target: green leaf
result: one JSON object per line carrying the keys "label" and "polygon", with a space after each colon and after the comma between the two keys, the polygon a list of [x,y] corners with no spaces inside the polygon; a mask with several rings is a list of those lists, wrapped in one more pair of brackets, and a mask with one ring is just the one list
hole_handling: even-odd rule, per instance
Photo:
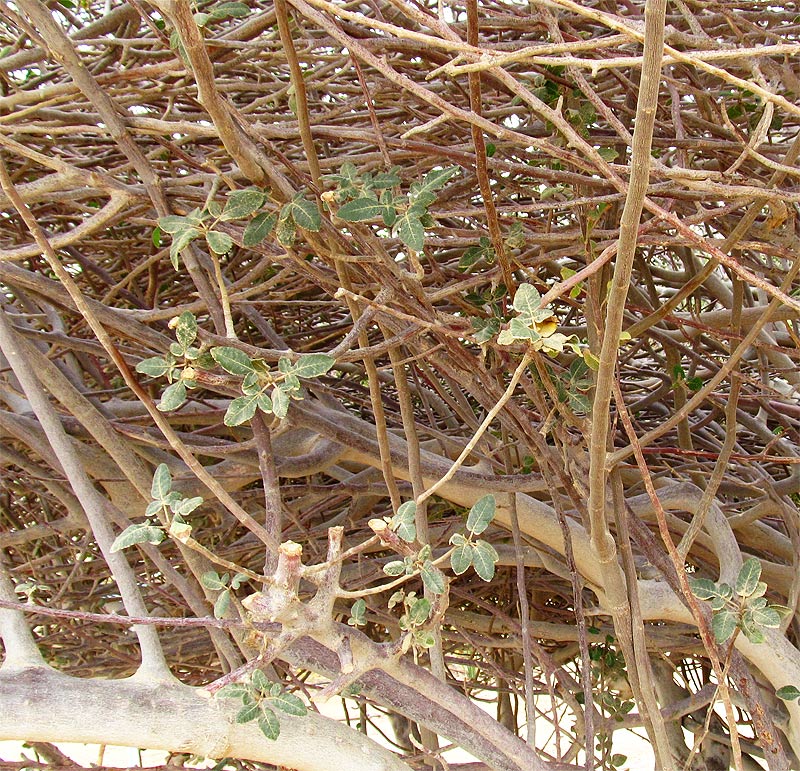
{"label": "green leaf", "polygon": [[491,143],[487,143],[485,147],[486,157],[493,157],[496,152],[496,145]]}
{"label": "green leaf", "polygon": [[272,685],[264,673],[261,670],[257,669],[253,671],[250,679],[253,686],[259,691],[263,693],[267,693]]}
{"label": "green leaf", "polygon": [[202,504],[204,499],[198,496],[199,497],[185,498],[172,507],[173,512],[181,516],[187,515],[191,513]]}
{"label": "green leaf", "polygon": [[477,535],[483,532],[488,526],[494,518],[496,511],[496,501],[494,495],[490,494],[478,500],[471,508],[466,523],[467,528],[472,534]]}
{"label": "green leaf", "polygon": [[171,366],[164,358],[155,356],[145,359],[139,362],[136,366],[136,372],[147,376],[156,378],[165,375]]}
{"label": "green leaf", "polygon": [[737,614],[729,610],[721,610],[712,617],[712,630],[716,640],[719,644],[723,644],[729,640],[738,626],[738,621]]}
{"label": "green leaf", "polygon": [[432,607],[430,601],[425,598],[420,598],[413,603],[409,609],[408,615],[410,624],[414,626],[420,625],[426,622],[430,616]]}
{"label": "green leaf", "polygon": [[217,254],[224,254],[230,251],[233,245],[233,240],[228,234],[217,231],[211,230],[206,233],[206,240],[210,249]]}
{"label": "green leaf", "polygon": [[249,690],[248,686],[242,683],[230,683],[216,692],[216,697],[231,698],[236,698],[241,699]]}
{"label": "green leaf", "polygon": [[230,591],[226,589],[218,595],[213,608],[214,617],[220,619],[224,617],[230,605]]}
{"label": "green leaf", "polygon": [[495,566],[499,558],[499,556],[494,548],[487,541],[479,540],[474,543],[472,561],[473,567],[480,578],[487,582],[493,579],[495,572]]}
{"label": "green leaf", "polygon": [[418,188],[418,192],[428,192],[437,190],[443,186],[452,178],[460,173],[460,169],[458,165],[430,171],[424,178]]}
{"label": "green leaf", "polygon": [[164,233],[175,234],[179,232],[192,227],[192,221],[187,217],[172,215],[167,215],[169,216],[161,217],[158,221],[158,226]]}
{"label": "green leaf", "polygon": [[358,222],[371,220],[376,218],[382,213],[384,206],[379,202],[373,198],[362,197],[349,202],[345,204],[336,212],[336,216],[348,222]]}
{"label": "green leaf", "polygon": [[259,373],[254,371],[245,375],[241,385],[242,392],[246,395],[257,395],[260,391],[261,387]]}
{"label": "green leaf", "polygon": [[387,576],[398,576],[405,573],[405,563],[402,561],[391,561],[384,566],[383,571]]}
{"label": "green leaf", "polygon": [[254,371],[253,363],[248,356],[241,350],[230,346],[219,346],[211,349],[211,355],[215,362],[227,372],[234,375],[241,376],[245,376]]}
{"label": "green leaf", "polygon": [[241,573],[237,573],[231,581],[231,588],[236,590],[240,588],[243,584],[250,580],[247,576]]}
{"label": "green leaf", "polygon": [[480,344],[484,344],[493,338],[500,330],[500,320],[495,317],[488,319],[472,318],[472,326],[475,331],[475,340]]}
{"label": "green leaf", "polygon": [[401,504],[392,520],[393,529],[402,540],[408,542],[413,542],[416,537],[415,515],[416,509],[416,505],[414,501],[408,501]]}
{"label": "green leaf", "polygon": [[118,552],[132,545],[143,543],[159,544],[165,539],[165,532],[159,527],[151,525],[148,519],[144,523],[131,525],[124,530],[113,542],[111,548],[111,552]]}
{"label": "green leaf", "polygon": [[255,188],[249,188],[242,190],[236,190],[229,195],[220,218],[223,221],[229,221],[248,217],[263,206],[267,197],[264,192]]}
{"label": "green leaf", "polygon": [[702,389],[704,385],[704,382],[702,378],[698,376],[687,379],[686,384],[690,391],[696,392]]}
{"label": "green leaf", "polygon": [[737,576],[735,588],[736,593],[741,597],[748,597],[754,593],[756,589],[760,579],[762,568],[760,561],[756,558],[751,557],[745,560]]}
{"label": "green leaf", "polygon": [[541,296],[537,290],[531,285],[527,283],[523,283],[518,288],[514,297],[513,306],[515,310],[523,316],[530,319],[536,319],[536,312],[540,310],[541,302]]}
{"label": "green leaf", "polygon": [[244,706],[237,714],[235,720],[236,724],[243,724],[255,720],[259,715],[261,711],[261,707],[258,703],[255,703]]}
{"label": "green leaf", "polygon": [[298,194],[288,205],[290,208],[292,218],[298,227],[314,232],[320,231],[321,226],[321,216],[316,204],[303,198],[302,194]]}
{"label": "green leaf", "polygon": [[715,583],[709,579],[705,578],[689,578],[688,581],[692,593],[700,600],[710,600],[718,595],[717,587]]}
{"label": "green leaf", "polygon": [[626,755],[618,754],[613,754],[610,759],[611,765],[616,768],[622,766],[628,759]]}
{"label": "green leaf", "polygon": [[788,685],[780,688],[776,691],[776,695],[781,699],[785,701],[800,700],[800,689],[793,685]]}
{"label": "green leaf", "polygon": [[779,628],[781,623],[781,618],[778,612],[771,607],[766,607],[764,608],[758,608],[751,610],[752,622],[761,627],[770,628]]}
{"label": "green leaf", "polygon": [[180,407],[186,400],[186,386],[182,381],[178,381],[165,389],[157,406],[158,411],[166,412],[174,410]]}
{"label": "green leaf", "polygon": [[229,581],[229,574],[226,573],[221,576],[215,571],[211,570],[202,574],[201,578],[201,582],[204,587],[214,591],[220,591],[226,589]]}
{"label": "green leaf", "polygon": [[271,396],[272,406],[272,411],[275,416],[281,419],[285,418],[288,413],[290,399],[286,390],[279,385],[273,389]]}
{"label": "green leaf", "polygon": [[443,573],[427,559],[421,568],[420,573],[424,586],[432,593],[438,595],[443,594],[445,590],[445,578]]}
{"label": "green leaf", "polygon": [[281,211],[281,215],[277,223],[276,236],[280,244],[285,247],[291,246],[294,242],[296,237],[296,227],[287,204]]}
{"label": "green leaf", "polygon": [[153,229],[152,236],[152,243],[156,248],[160,248],[162,241],[162,233],[161,228],[157,226]]}
{"label": "green leaf", "polygon": [[250,15],[250,9],[244,2],[224,2],[211,7],[210,15],[217,19],[232,18],[242,18]]}
{"label": "green leaf", "polygon": [[243,232],[242,242],[245,247],[251,247],[259,244],[267,237],[274,227],[277,219],[275,214],[270,212],[262,212],[250,221]]}
{"label": "green leaf", "polygon": [[190,227],[175,234],[170,247],[170,258],[174,269],[178,271],[179,263],[179,258],[180,252],[184,249],[194,240],[200,235],[200,230],[194,227]]}
{"label": "green leaf", "polygon": [[394,233],[406,246],[416,252],[421,252],[424,248],[424,228],[420,220],[419,214],[414,213],[411,209],[401,214],[394,226]]}
{"label": "green leaf", "polygon": [[260,392],[256,394],[256,400],[258,408],[260,411],[266,414],[270,414],[273,413],[273,406],[271,398],[265,393]]}
{"label": "green leaf", "polygon": [[239,397],[233,400],[228,407],[223,420],[224,424],[231,427],[240,425],[252,419],[258,407],[258,395],[253,396],[245,396]]}
{"label": "green leaf", "polygon": [[258,720],[258,726],[265,737],[271,740],[277,740],[280,734],[280,724],[277,717],[274,712],[262,704],[261,709],[262,713]]}
{"label": "green leaf", "polygon": [[414,642],[419,646],[426,649],[432,648],[436,643],[435,638],[432,632],[428,630],[415,630],[413,634]]}
{"label": "green leaf", "polygon": [[300,378],[312,378],[320,376],[328,372],[335,363],[335,359],[327,354],[319,353],[302,355],[292,366],[291,373]]}
{"label": "green leaf", "polygon": [[178,316],[175,329],[177,342],[178,341],[184,351],[196,340],[198,327],[196,317],[191,312],[185,311]]}
{"label": "green leaf", "polygon": [[598,150],[598,154],[607,162],[613,162],[620,155],[616,149],[608,147],[603,147]]}
{"label": "green leaf", "polygon": [[305,704],[299,697],[292,693],[283,692],[273,699],[272,703],[274,707],[287,714],[299,717],[305,716],[308,712]]}
{"label": "green leaf", "polygon": [[154,500],[158,501],[162,501],[170,491],[172,486],[172,477],[169,468],[167,464],[161,463],[157,468],[154,474],[151,487],[151,495]]}
{"label": "green leaf", "polygon": [[360,626],[365,625],[365,618],[366,604],[363,599],[360,599],[355,602],[351,608],[351,614],[348,620],[348,624],[352,626]]}

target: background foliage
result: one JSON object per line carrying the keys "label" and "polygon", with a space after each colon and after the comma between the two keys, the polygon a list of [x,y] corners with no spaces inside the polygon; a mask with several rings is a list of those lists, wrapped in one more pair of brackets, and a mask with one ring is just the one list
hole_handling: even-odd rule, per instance
{"label": "background foliage", "polygon": [[[3,608],[24,600],[51,612],[25,615],[47,663],[77,678],[123,678],[140,668],[224,692],[271,739],[281,730],[276,712],[300,716],[313,698],[341,693],[398,714],[396,748],[412,766],[432,762],[453,741],[491,768],[626,766],[613,732],[631,728],[648,735],[662,768],[800,767],[798,450],[798,165],[800,9],[739,0],[643,2],[452,2],[288,0],[235,2],[19,0],[0,6],[0,287],[0,497]],[[163,619],[133,634],[116,612]],[[21,639],[7,620],[3,635],[6,663]],[[468,710],[478,699],[495,717],[488,726]]]}

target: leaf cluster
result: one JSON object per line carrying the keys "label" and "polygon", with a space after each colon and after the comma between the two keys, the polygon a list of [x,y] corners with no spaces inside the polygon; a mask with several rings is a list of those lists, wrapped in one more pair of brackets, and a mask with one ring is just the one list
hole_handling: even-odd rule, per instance
{"label": "leaf cluster", "polygon": [[343,203],[336,212],[337,217],[347,222],[365,222],[380,219],[385,227],[391,228],[392,236],[398,238],[412,251],[421,252],[424,247],[425,228],[436,224],[428,210],[437,197],[437,193],[449,180],[461,171],[455,166],[436,169],[430,172],[420,181],[412,183],[404,197],[400,191],[401,181],[396,168],[387,173],[374,175],[368,173],[359,175],[354,165],[348,162],[342,166],[340,173],[328,178],[337,186],[332,192],[332,199]]}
{"label": "leaf cluster", "polygon": [[712,610],[712,629],[716,640],[720,645],[727,642],[737,633],[742,631],[751,643],[765,642],[764,629],[780,627],[782,616],[789,612],[784,606],[769,604],[764,595],[768,588],[766,583],[760,581],[762,568],[759,559],[749,558],[743,563],[733,587],[724,582],[715,582],[705,578],[689,578],[689,584],[692,592],[698,599],[710,601]]}
{"label": "leaf cluster", "polygon": [[301,699],[294,694],[284,690],[280,683],[271,683],[261,670],[254,670],[249,682],[240,682],[227,685],[218,692],[217,697],[240,699],[242,706],[235,718],[236,723],[241,724],[257,721],[259,728],[267,739],[276,740],[280,734],[280,723],[275,710],[291,716],[304,717],[307,713],[307,708]]}

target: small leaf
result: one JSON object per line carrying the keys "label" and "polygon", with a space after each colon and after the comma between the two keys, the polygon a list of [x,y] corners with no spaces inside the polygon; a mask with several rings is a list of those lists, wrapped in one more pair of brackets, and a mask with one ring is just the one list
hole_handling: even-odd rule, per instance
{"label": "small leaf", "polygon": [[781,618],[778,612],[771,607],[767,607],[765,608],[759,608],[751,610],[752,619],[755,624],[761,627],[770,628],[779,628],[781,623]]}
{"label": "small leaf", "polygon": [[365,618],[366,604],[363,599],[358,599],[353,605],[351,609],[351,615],[347,623],[352,626],[360,626],[365,625]]}
{"label": "small leaf", "polygon": [[735,587],[736,594],[742,597],[748,597],[754,593],[758,585],[762,570],[761,562],[756,558],[751,557],[745,560],[738,574]]}
{"label": "small leaf", "polygon": [[210,249],[217,254],[224,254],[230,251],[233,245],[233,240],[228,234],[217,231],[211,230],[206,233],[206,240]]}
{"label": "small leaf", "polygon": [[124,530],[113,542],[111,548],[111,552],[118,552],[132,545],[143,543],[159,544],[165,537],[164,531],[159,527],[151,525],[148,519],[144,523],[131,525]]}
{"label": "small leaf", "polygon": [[260,411],[266,414],[270,414],[273,413],[273,406],[271,398],[265,393],[260,393],[260,392],[256,394],[256,400],[258,408]]}
{"label": "small leaf", "polygon": [[438,595],[443,594],[445,590],[445,575],[428,559],[421,568],[420,573],[424,586],[432,593]]}
{"label": "small leaf", "polygon": [[216,697],[233,698],[241,699],[249,690],[246,684],[238,683],[230,683],[216,692]]}
{"label": "small leaf", "polygon": [[459,546],[463,545],[467,541],[464,535],[458,532],[456,532],[450,537],[449,541],[450,545]]}
{"label": "small leaf", "polygon": [[178,316],[175,326],[176,338],[184,351],[194,342],[197,336],[198,327],[196,317],[191,312],[185,311]]}
{"label": "small leaf", "polygon": [[416,252],[421,252],[424,248],[424,228],[420,220],[419,215],[409,210],[400,216],[394,226],[394,233],[406,246]]}
{"label": "small leaf", "polygon": [[219,594],[213,608],[214,616],[219,619],[223,618],[230,605],[230,591],[226,589]]}
{"label": "small leaf", "polygon": [[409,543],[414,541],[416,537],[415,515],[416,509],[416,505],[414,501],[407,501],[400,506],[392,520],[392,525],[394,530],[401,539]]}
{"label": "small leaf", "polygon": [[474,545],[472,560],[473,567],[480,578],[487,582],[493,579],[495,572],[495,566],[499,558],[499,556],[494,548],[487,542],[479,539]]}
{"label": "small leaf", "polygon": [[242,190],[236,190],[229,195],[220,218],[223,221],[229,221],[239,219],[243,219],[249,216],[262,207],[266,200],[266,194],[262,191],[255,188],[250,188]]}
{"label": "small leaf", "polygon": [[160,377],[166,374],[170,367],[168,363],[164,358],[155,356],[141,361],[136,365],[136,372],[152,377]]}
{"label": "small leaf", "polygon": [[692,593],[700,600],[710,600],[718,595],[718,593],[716,584],[708,578],[689,578],[688,581]]}
{"label": "small leaf", "polygon": [[482,533],[488,526],[494,518],[496,511],[496,501],[494,495],[490,494],[478,500],[471,508],[468,516],[466,525],[468,530],[475,535]]}
{"label": "small leaf", "polygon": [[211,355],[215,362],[227,372],[234,375],[241,376],[245,376],[253,372],[254,368],[251,360],[244,352],[236,348],[229,346],[221,346],[210,349]]}
{"label": "small leaf", "polygon": [[291,373],[300,378],[312,378],[320,376],[328,372],[335,363],[335,359],[327,354],[319,353],[302,355],[292,366]]}
{"label": "small leaf", "polygon": [[776,695],[781,699],[785,701],[800,700],[800,689],[793,685],[788,685],[780,688],[776,691]]}
{"label": "small leaf", "polygon": [[151,487],[151,495],[154,500],[162,501],[170,491],[172,486],[172,477],[169,468],[166,464],[162,463],[157,468],[154,474]]}
{"label": "small leaf", "polygon": [[293,199],[291,203],[291,215],[296,225],[301,228],[314,232],[320,231],[321,225],[321,216],[316,204],[303,198],[301,193]]}
{"label": "small leaf", "polygon": [[493,157],[496,152],[496,145],[488,142],[485,146],[486,157]]}
{"label": "small leaf", "polygon": [[536,313],[540,310],[541,300],[541,295],[531,284],[523,283],[518,288],[513,301],[513,307],[522,316],[532,319],[536,319]]}
{"label": "small leaf", "polygon": [[280,734],[280,724],[277,717],[272,710],[267,707],[262,705],[261,709],[262,713],[258,720],[258,724],[261,731],[265,737],[271,740],[277,740]]}
{"label": "small leaf", "polygon": [[365,198],[361,197],[349,202],[345,204],[336,212],[336,216],[348,222],[358,222],[371,220],[376,218],[382,213],[384,206],[379,202],[373,198]]}
{"label": "small leaf", "polygon": [[296,227],[288,208],[290,204],[286,204],[281,212],[281,215],[277,223],[276,236],[280,244],[285,247],[291,246],[294,242],[296,237]]}
{"label": "small leaf", "polygon": [[157,406],[158,410],[164,412],[172,411],[182,406],[186,399],[186,387],[183,381],[178,381],[165,389]]}
{"label": "small leaf", "polygon": [[423,179],[419,188],[420,192],[434,191],[440,188],[453,177],[460,173],[460,168],[456,166],[451,166],[429,172]]}
{"label": "small leaf", "polygon": [[250,9],[244,2],[223,2],[212,7],[210,15],[217,19],[246,17],[250,13]]}
{"label": "small leaf", "polygon": [[421,598],[416,600],[410,608],[408,614],[410,624],[414,626],[420,625],[426,622],[430,616],[432,607],[430,601],[425,598]]}
{"label": "small leaf", "polygon": [[194,240],[200,235],[200,231],[196,228],[190,227],[175,234],[170,247],[170,258],[174,269],[177,270],[179,266],[179,258],[180,252],[184,249]]}
{"label": "small leaf", "polygon": [[248,576],[241,573],[237,573],[231,581],[230,585],[232,589],[238,589],[245,583],[249,580]]}
{"label": "small leaf", "polygon": [[308,712],[305,704],[299,697],[292,693],[283,692],[272,700],[273,706],[287,714],[299,717],[305,716]]}
{"label": "small leaf", "polygon": [[415,630],[413,634],[414,642],[420,647],[427,649],[434,647],[436,643],[433,633],[427,630]]}
{"label": "small leaf", "polygon": [[240,425],[252,419],[258,407],[258,396],[242,396],[233,400],[228,407],[223,419],[224,425],[232,427]]}
{"label": "small leaf", "polygon": [[203,503],[204,498],[197,496],[199,497],[185,498],[172,507],[173,513],[183,516],[190,514]]}
{"label": "small leaf", "polygon": [[712,621],[712,629],[716,640],[719,644],[723,644],[729,640],[738,626],[738,621],[737,616],[734,612],[727,610],[722,610],[713,616]]}
{"label": "small leaf", "polygon": [[255,703],[244,706],[237,714],[235,720],[236,724],[241,724],[253,721],[258,717],[261,711],[260,704]]}
{"label": "small leaf", "polygon": [[259,244],[267,237],[274,227],[277,219],[275,214],[270,212],[262,212],[250,221],[243,232],[242,240],[244,247],[251,247]]}
{"label": "small leaf", "polygon": [[272,407],[272,411],[275,416],[281,419],[285,418],[288,413],[290,399],[286,390],[280,386],[276,386],[273,390],[271,395]]}
{"label": "small leaf", "polygon": [[261,670],[257,669],[253,671],[250,679],[253,686],[259,691],[263,693],[267,693],[271,687],[271,683],[266,676]]}
{"label": "small leaf", "polygon": [[383,571],[386,575],[391,576],[398,576],[405,573],[405,563],[402,561],[391,561],[384,566]]}
{"label": "small leaf", "polygon": [[229,579],[229,574],[226,573],[221,576],[215,571],[211,570],[202,574],[201,578],[201,582],[204,587],[214,591],[220,591],[226,589]]}
{"label": "small leaf", "polygon": [[160,248],[162,241],[162,233],[161,228],[157,226],[153,229],[152,236],[152,243],[156,248]]}
{"label": "small leaf", "polygon": [[169,216],[161,217],[158,221],[158,226],[163,233],[175,234],[181,231],[192,227],[192,222],[189,218],[175,215],[167,215]]}

